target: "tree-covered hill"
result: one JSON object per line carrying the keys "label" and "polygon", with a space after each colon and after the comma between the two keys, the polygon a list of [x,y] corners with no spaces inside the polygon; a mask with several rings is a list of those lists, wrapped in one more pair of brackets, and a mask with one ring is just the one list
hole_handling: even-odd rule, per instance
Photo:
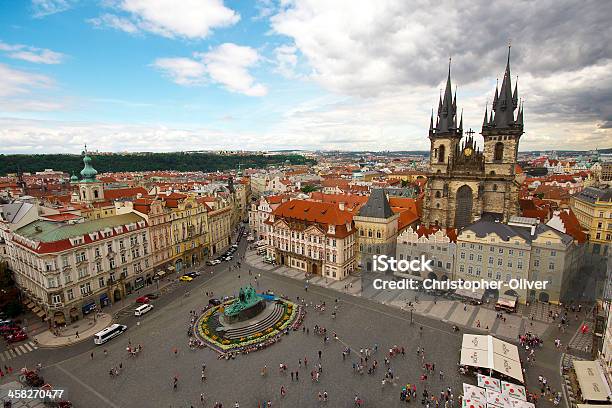
{"label": "tree-covered hill", "polygon": [[[314,163],[313,159],[308,159],[303,156],[294,154],[264,155],[260,154],[240,155],[228,155],[212,153],[190,153],[179,152],[173,153],[110,154],[98,155],[92,154],[92,165],[100,172],[147,171],[172,170],[183,171],[199,171],[210,172],[220,170],[236,169],[239,165],[243,168],[259,168],[274,165],[284,164],[287,160],[292,164],[305,164]],[[82,156],[65,154],[49,154],[45,155],[0,155],[0,176],[9,173],[42,171],[46,169],[51,169],[77,173],[83,168]]]}

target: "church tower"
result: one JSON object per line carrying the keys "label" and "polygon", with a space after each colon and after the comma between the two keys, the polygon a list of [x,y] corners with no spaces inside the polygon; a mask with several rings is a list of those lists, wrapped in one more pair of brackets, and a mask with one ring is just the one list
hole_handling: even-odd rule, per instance
{"label": "church tower", "polygon": [[458,144],[462,136],[462,121],[458,124],[456,100],[456,92],[454,98],[452,92],[450,59],[449,65],[447,81],[443,99],[440,97],[438,106],[438,110],[434,127],[434,118],[433,111],[430,119],[429,134],[431,155],[430,156],[430,165],[433,173],[444,174],[448,172],[448,165],[452,160]]}
{"label": "church tower", "polygon": [[444,97],[439,100],[438,113],[434,124],[433,111],[430,120],[429,132],[430,146],[430,173],[428,177],[424,198],[422,222],[428,227],[433,226],[444,228],[462,228],[482,217],[507,222],[510,217],[519,213],[518,198],[519,184],[515,177],[519,139],[523,133],[523,110],[518,101],[518,88],[512,89],[509,58],[509,54],[501,90],[497,87],[491,112],[486,107],[482,133],[484,140],[484,150],[481,152],[475,141],[473,131],[466,132],[467,136],[463,139],[463,119],[461,114],[458,122],[456,98],[451,91],[450,65]]}
{"label": "church tower", "polygon": [[518,95],[518,83],[512,88],[510,66],[510,46],[509,46],[506,66],[501,88],[496,87],[492,108],[489,113],[485,107],[485,116],[483,120],[482,131],[484,142],[485,175],[486,179],[483,207],[490,213],[497,214],[500,220],[508,221],[511,216],[519,214],[518,194],[519,184],[516,180],[515,172],[517,161],[519,142],[523,132],[523,108],[519,102]]}
{"label": "church tower", "polygon": [[80,201],[90,204],[91,203],[99,201],[104,201],[103,183],[95,178],[98,172],[91,164],[92,160],[85,149],[83,159],[84,167],[80,172],[82,179],[78,182],[79,196]]}
{"label": "church tower", "polygon": [[[501,175],[505,176],[514,175],[515,165],[517,161],[518,146],[520,138],[523,133],[523,109],[518,103],[518,83],[515,83],[514,91],[512,91],[510,68],[510,48],[509,46],[507,63],[501,88],[496,87],[490,116],[486,107],[482,128],[482,133],[484,140],[484,154],[486,171],[491,175]],[[514,114],[518,107],[518,113]]]}

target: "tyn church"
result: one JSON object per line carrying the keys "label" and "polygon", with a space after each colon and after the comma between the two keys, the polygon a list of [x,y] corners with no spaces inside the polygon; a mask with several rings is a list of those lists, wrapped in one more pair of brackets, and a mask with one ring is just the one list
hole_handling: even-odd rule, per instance
{"label": "tyn church", "polygon": [[428,226],[437,226],[447,228],[462,228],[480,218],[496,219],[505,222],[512,216],[519,214],[518,197],[519,184],[515,178],[515,174],[519,141],[523,131],[523,106],[519,104],[517,83],[512,91],[510,68],[510,48],[501,90],[497,86],[490,113],[485,109],[482,131],[484,142],[483,152],[475,144],[473,131],[467,131],[463,136],[463,114],[458,117],[456,95],[452,95],[450,65],[444,96],[440,97],[437,116],[434,123],[433,110],[429,128],[431,173],[428,178],[423,209],[423,222]]}

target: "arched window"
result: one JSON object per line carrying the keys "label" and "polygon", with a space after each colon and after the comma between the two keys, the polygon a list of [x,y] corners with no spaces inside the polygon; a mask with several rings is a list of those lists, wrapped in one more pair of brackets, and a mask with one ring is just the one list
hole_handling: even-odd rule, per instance
{"label": "arched window", "polygon": [[436,208],[440,208],[440,203],[436,203]]}
{"label": "arched window", "polygon": [[445,160],[445,147],[444,145],[440,145],[438,152],[438,163],[443,163]]}
{"label": "arched window", "polygon": [[493,176],[496,174],[495,171],[490,171],[490,175]]}
{"label": "arched window", "polygon": [[381,232],[379,231],[376,232],[376,237],[379,238],[381,238]]}
{"label": "arched window", "polygon": [[440,198],[441,197],[441,193],[438,191],[436,191],[435,196],[436,198]]}
{"label": "arched window", "polygon": [[94,198],[96,198],[97,200],[98,196],[98,190],[94,190]]}
{"label": "arched window", "polygon": [[497,191],[498,189],[498,188],[497,184],[494,184],[493,187],[493,191]]}
{"label": "arched window", "polygon": [[497,142],[495,145],[494,156],[494,160],[499,161],[500,161],[504,158],[503,157],[504,146],[502,142]]}

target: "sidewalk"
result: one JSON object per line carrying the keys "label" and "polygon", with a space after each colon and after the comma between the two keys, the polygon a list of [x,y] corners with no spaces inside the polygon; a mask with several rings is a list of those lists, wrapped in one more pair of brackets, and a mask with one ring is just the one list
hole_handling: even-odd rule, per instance
{"label": "sidewalk", "polygon": [[47,330],[33,337],[40,347],[46,347],[50,348],[57,347],[61,347],[74,344],[85,341],[94,336],[94,334],[109,326],[113,320],[111,315],[105,313],[101,313],[96,318],[88,317],[79,320],[67,326],[61,331],[59,337],[49,330]]}

